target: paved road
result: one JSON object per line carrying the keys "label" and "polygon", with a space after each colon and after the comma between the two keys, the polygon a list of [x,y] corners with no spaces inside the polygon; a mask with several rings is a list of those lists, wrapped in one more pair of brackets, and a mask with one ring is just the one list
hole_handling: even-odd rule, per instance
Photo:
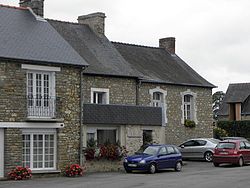
{"label": "paved road", "polygon": [[71,178],[62,177],[58,178],[46,178],[34,179],[26,181],[0,181],[0,188],[243,188],[250,187],[250,166],[238,167],[226,166],[217,168],[213,167],[212,163],[200,162],[194,162],[188,161],[184,167],[182,172],[175,172],[170,170],[158,173],[152,175],[150,174],[138,173],[128,174],[120,172],[121,173],[105,173],[87,174],[83,177]]}

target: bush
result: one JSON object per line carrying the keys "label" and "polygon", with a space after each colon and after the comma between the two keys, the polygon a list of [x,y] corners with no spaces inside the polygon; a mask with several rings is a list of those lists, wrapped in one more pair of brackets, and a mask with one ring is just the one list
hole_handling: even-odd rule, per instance
{"label": "bush", "polygon": [[227,137],[228,135],[227,131],[221,128],[217,127],[216,126],[213,130],[214,136],[216,139],[219,139],[223,137]]}
{"label": "bush", "polygon": [[184,126],[191,128],[195,127],[196,125],[194,121],[186,119],[184,123]]}
{"label": "bush", "polygon": [[218,127],[223,129],[227,131],[229,137],[230,136],[237,136],[241,137],[250,138],[250,121],[218,121],[217,126]]}
{"label": "bush", "polygon": [[21,180],[30,179],[32,176],[31,171],[30,169],[25,167],[17,166],[16,168],[12,170],[8,173],[8,177],[13,180]]}
{"label": "bush", "polygon": [[111,144],[107,144],[109,145],[99,145],[98,147],[94,148],[86,148],[85,153],[86,160],[101,159],[114,160],[118,160],[126,156],[127,156],[128,151],[127,153],[126,147],[123,146],[123,147],[117,145]]}
{"label": "bush", "polygon": [[65,176],[69,177],[82,176],[84,171],[82,167],[80,165],[76,164],[73,164],[69,166],[66,166],[64,173]]}

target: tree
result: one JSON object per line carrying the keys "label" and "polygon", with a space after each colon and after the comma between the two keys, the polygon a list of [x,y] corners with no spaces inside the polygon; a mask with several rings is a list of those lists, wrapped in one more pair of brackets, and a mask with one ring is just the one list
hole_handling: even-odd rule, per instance
{"label": "tree", "polygon": [[223,100],[225,96],[225,93],[222,91],[218,91],[214,93],[212,97],[213,101],[213,117],[216,121],[217,119],[217,114],[219,110]]}

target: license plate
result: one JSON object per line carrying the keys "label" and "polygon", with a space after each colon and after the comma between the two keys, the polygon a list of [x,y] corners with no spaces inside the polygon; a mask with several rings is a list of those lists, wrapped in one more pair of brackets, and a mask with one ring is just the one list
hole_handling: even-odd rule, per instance
{"label": "license plate", "polygon": [[128,164],[129,167],[136,167],[138,165],[134,164]]}
{"label": "license plate", "polygon": [[220,152],[220,154],[228,155],[227,154],[229,153],[227,152]]}

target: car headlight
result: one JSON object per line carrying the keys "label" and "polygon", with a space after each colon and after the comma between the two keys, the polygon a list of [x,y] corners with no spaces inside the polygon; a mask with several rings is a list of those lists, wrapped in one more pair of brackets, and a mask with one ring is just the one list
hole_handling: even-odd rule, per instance
{"label": "car headlight", "polygon": [[126,163],[129,161],[125,158],[124,161]]}
{"label": "car headlight", "polygon": [[146,162],[145,160],[142,160],[138,163],[143,164],[147,163]]}

